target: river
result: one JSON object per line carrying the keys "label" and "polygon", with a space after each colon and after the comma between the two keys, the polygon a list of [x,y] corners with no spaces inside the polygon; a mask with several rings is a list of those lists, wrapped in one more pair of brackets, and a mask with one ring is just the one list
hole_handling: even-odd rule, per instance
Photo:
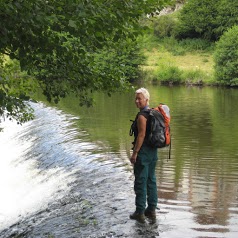
{"label": "river", "polygon": [[137,110],[134,104],[134,93],[115,94],[110,97],[104,94],[94,94],[96,105],[92,108],[78,107],[77,99],[71,97],[63,100],[56,106],[41,102],[31,104],[35,111],[35,119],[20,126],[8,121],[1,123],[4,130],[0,135],[1,158],[0,163],[0,237],[54,238],[101,237],[147,237],[178,238],[183,237],[194,238],[237,237],[238,231],[238,151],[237,147],[238,135],[238,90],[222,88],[198,87],[167,87],[147,85],[151,95],[150,107],[162,102],[170,106],[171,113],[172,151],[170,160],[168,160],[168,148],[159,150],[159,159],[156,169],[159,197],[156,223],[141,224],[129,219],[129,214],[134,211],[133,172],[129,159],[132,139],[129,135],[130,119],[134,119]]}

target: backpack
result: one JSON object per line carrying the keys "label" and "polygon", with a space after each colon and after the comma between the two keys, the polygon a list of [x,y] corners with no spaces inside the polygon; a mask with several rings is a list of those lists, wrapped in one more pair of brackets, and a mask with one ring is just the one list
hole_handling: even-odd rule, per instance
{"label": "backpack", "polygon": [[160,103],[158,106],[149,110],[149,114],[150,132],[148,136],[147,134],[146,140],[147,144],[151,146],[151,147],[162,148],[170,145],[171,144],[170,125],[170,110],[168,106],[164,104]]}
{"label": "backpack", "polygon": [[[170,159],[171,151],[171,144],[170,123],[170,118],[171,120],[170,114],[170,110],[168,106],[164,104],[161,103],[156,107],[148,110],[148,116],[147,123],[149,123],[149,134],[146,135],[145,142],[150,146],[154,148],[162,148],[170,146],[169,147],[169,157]],[[134,133],[135,121],[133,121],[130,131],[130,132],[131,137]]]}

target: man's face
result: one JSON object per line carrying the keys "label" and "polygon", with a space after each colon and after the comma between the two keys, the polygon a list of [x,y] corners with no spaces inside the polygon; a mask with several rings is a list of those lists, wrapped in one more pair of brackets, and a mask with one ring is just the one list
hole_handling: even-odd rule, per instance
{"label": "man's face", "polygon": [[144,98],[146,97],[143,96],[143,94],[139,93],[137,94],[136,95],[135,99],[135,103],[137,107],[137,108],[142,109],[146,106],[147,106],[147,104],[148,100]]}

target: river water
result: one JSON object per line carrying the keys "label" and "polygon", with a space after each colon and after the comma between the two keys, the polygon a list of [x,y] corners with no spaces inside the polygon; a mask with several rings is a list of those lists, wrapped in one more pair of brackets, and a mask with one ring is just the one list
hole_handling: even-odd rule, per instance
{"label": "river water", "polygon": [[129,214],[134,211],[133,172],[129,160],[132,139],[129,135],[130,119],[134,119],[136,112],[133,93],[116,94],[111,97],[101,94],[94,94],[96,105],[92,108],[79,108],[76,98],[69,98],[60,102],[57,107],[41,102],[31,104],[35,110],[36,118],[22,126],[6,121],[1,124],[5,131],[0,133],[0,147],[1,151],[0,168],[0,237],[43,237],[49,238],[86,237],[151,237],[178,238],[183,237],[194,238],[237,237],[238,231],[238,151],[237,147],[238,135],[238,90],[221,88],[171,87],[148,86],[151,96],[151,107],[161,102],[168,104],[171,110],[172,154],[169,161],[167,148],[159,150],[159,159],[156,169],[159,197],[156,223],[140,224],[129,219]]}

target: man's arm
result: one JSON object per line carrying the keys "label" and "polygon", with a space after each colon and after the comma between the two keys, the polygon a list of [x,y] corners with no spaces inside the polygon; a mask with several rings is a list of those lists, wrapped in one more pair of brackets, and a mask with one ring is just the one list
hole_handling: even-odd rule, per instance
{"label": "man's arm", "polygon": [[133,151],[133,153],[130,159],[131,163],[133,163],[133,165],[136,161],[137,155],[144,141],[146,133],[146,124],[147,120],[143,115],[139,115],[137,120],[138,134],[135,145]]}

